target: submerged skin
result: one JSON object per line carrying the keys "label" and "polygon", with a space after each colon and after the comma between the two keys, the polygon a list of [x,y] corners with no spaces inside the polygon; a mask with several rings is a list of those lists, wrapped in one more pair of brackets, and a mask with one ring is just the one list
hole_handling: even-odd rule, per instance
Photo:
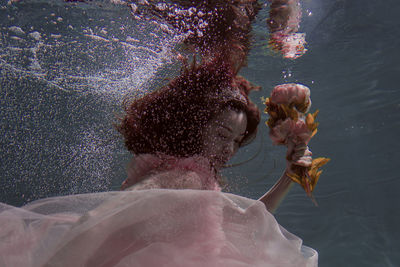
{"label": "submerged skin", "polygon": [[209,159],[214,168],[218,170],[221,169],[238,150],[241,142],[246,132],[247,120],[246,114],[242,111],[236,111],[230,108],[228,108],[219,114],[210,121],[204,130],[204,137],[202,142],[203,150],[201,155]]}

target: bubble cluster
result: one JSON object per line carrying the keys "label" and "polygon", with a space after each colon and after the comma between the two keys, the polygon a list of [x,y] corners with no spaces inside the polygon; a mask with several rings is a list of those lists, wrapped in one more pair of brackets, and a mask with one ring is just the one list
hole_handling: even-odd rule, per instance
{"label": "bubble cluster", "polygon": [[0,201],[13,204],[21,204],[36,199],[54,195],[79,193],[108,190],[125,178],[125,163],[128,157],[121,140],[113,125],[117,121],[116,116],[120,111],[121,102],[126,95],[141,95],[150,89],[157,80],[152,79],[156,73],[162,72],[165,78],[171,71],[169,64],[175,60],[171,50],[181,38],[179,35],[164,33],[157,24],[133,22],[129,9],[117,3],[93,2],[89,4],[75,4],[48,1],[48,2],[15,2],[0,7],[0,80],[1,84],[0,99],[0,131],[3,137],[1,142],[2,160],[0,165],[2,172]]}

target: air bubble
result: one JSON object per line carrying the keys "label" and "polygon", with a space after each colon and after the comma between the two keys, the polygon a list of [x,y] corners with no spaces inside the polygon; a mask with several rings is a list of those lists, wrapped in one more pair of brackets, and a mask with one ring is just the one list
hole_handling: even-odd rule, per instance
{"label": "air bubble", "polygon": [[28,36],[36,40],[37,41],[39,41],[41,37],[41,34],[39,32],[35,31],[30,33],[29,34]]}

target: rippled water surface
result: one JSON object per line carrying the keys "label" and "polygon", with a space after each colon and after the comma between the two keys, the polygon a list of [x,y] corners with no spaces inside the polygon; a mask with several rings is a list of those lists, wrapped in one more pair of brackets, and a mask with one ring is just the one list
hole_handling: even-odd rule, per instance
{"label": "rippled water surface", "polygon": [[[141,95],[177,74],[177,62],[172,59],[180,36],[162,31],[160,25],[152,20],[139,20],[132,18],[131,10],[124,5],[98,1],[94,2],[73,4],[60,1],[0,1],[0,110],[1,152],[0,201],[16,205],[21,205],[32,200],[48,196],[109,190],[118,188],[125,175],[125,166],[130,158],[113,126],[123,98],[128,95]],[[307,34],[308,52],[296,61],[284,60],[270,53],[266,47],[267,33],[264,21],[267,15],[267,9],[262,10],[254,26],[254,43],[248,66],[240,73],[264,89],[251,96],[262,110],[261,97],[267,96],[275,84],[286,82],[298,82],[308,85],[311,89],[314,110],[319,109],[319,132],[310,145],[314,156],[329,156],[332,160],[325,168],[315,192],[318,207],[314,206],[298,186],[291,191],[276,214],[279,223],[303,239],[305,244],[319,250],[320,266],[400,266],[400,214],[398,210],[400,183],[399,171],[400,99],[399,81],[400,73],[400,19],[400,5],[396,0],[378,1],[352,0],[303,0],[304,17],[301,30]],[[246,164],[224,171],[231,181],[231,191],[248,197],[257,198],[274,183],[284,168],[284,149],[270,144],[267,128],[261,125],[261,132],[255,142],[241,151],[231,162],[240,162],[257,154],[255,159]]]}

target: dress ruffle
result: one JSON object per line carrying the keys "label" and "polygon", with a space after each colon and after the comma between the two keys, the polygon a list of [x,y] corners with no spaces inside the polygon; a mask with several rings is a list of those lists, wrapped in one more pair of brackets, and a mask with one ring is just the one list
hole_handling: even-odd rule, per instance
{"label": "dress ruffle", "polygon": [[317,266],[318,253],[310,248],[303,246],[301,240],[281,227],[261,202],[231,194],[204,190],[178,190],[155,189],[132,191],[99,193],[50,198],[34,202],[21,208],[0,204],[0,266],[28,267],[47,266],[118,266],[175,266],[227,266],[232,267],[253,266],[312,267]]}

